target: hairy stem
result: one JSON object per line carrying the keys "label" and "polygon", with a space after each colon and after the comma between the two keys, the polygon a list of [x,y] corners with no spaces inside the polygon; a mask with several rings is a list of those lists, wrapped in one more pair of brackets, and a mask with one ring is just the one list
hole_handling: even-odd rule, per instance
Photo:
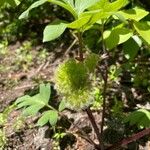
{"label": "hairy stem", "polygon": [[101,133],[100,135],[99,129],[97,125],[94,117],[89,107],[88,109],[87,107],[86,112],[87,114],[91,123],[95,133],[99,142],[99,148],[100,150],[104,150],[104,147],[103,142],[101,138]]}
{"label": "hairy stem", "polygon": [[[102,117],[101,130],[101,134],[103,138],[103,130],[105,122],[105,118],[106,106],[106,93],[107,89],[108,77],[108,63],[106,58],[104,61],[104,74],[102,75],[103,77],[104,82],[103,95],[103,104]],[[103,53],[107,55],[107,51],[105,46],[103,32],[104,34],[104,23],[102,20],[102,27],[101,31],[102,37],[102,43]]]}

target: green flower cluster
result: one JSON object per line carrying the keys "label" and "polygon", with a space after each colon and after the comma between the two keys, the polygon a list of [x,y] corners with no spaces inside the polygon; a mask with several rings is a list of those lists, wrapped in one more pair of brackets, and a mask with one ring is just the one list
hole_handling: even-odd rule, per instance
{"label": "green flower cluster", "polygon": [[[75,110],[82,109],[90,105],[90,104],[93,100],[94,99],[92,95],[92,83],[90,79],[90,73],[94,70],[96,66],[98,61],[99,60],[94,57],[97,57],[97,55],[95,54],[92,54],[87,57],[84,62],[78,62],[74,59],[72,58],[59,65],[55,73],[55,83],[57,91],[61,94],[62,94],[65,100],[67,107]],[[91,55],[91,59],[90,57]]]}

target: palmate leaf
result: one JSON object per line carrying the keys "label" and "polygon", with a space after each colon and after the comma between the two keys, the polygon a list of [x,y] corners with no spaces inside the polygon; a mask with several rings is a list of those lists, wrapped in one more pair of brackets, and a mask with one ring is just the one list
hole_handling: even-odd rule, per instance
{"label": "palmate leaf", "polygon": [[50,111],[47,111],[43,113],[41,118],[38,120],[37,124],[38,126],[42,126],[49,122],[51,125],[51,126],[55,126],[57,122],[58,118],[58,112],[53,110],[48,110]]}
{"label": "palmate leaf", "polygon": [[138,110],[137,110],[133,112],[128,116],[126,117],[128,118],[125,118],[124,122],[130,122],[128,123],[132,126],[133,125],[138,125],[136,126],[140,129],[145,128],[149,128],[150,126],[150,111],[149,111],[145,109],[140,109]]}
{"label": "palmate leaf", "polygon": [[50,84],[45,84],[47,85],[42,84],[41,83],[40,88],[39,94],[35,94],[37,95],[31,97],[31,96],[26,95],[17,99],[15,103],[16,104],[18,109],[20,108],[24,108],[23,114],[26,115],[34,115],[41,109],[48,104],[50,97],[51,93]]}

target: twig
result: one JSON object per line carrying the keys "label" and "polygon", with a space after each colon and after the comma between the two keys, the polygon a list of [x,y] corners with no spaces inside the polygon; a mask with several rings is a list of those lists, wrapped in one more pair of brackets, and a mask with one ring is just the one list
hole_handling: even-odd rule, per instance
{"label": "twig", "polygon": [[66,54],[69,52],[76,43],[77,41],[77,39],[74,39],[74,40],[68,48],[65,53]]}
{"label": "twig", "polygon": [[94,117],[89,107],[88,109],[87,107],[86,111],[90,121],[92,125],[96,135],[99,142],[99,148],[100,150],[104,150],[104,147],[103,142],[101,138],[101,133],[100,135],[99,129],[97,125]]}

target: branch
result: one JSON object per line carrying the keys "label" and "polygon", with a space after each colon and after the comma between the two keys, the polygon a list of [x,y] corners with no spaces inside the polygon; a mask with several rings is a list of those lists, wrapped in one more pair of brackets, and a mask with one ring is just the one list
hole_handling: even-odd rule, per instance
{"label": "branch", "polygon": [[137,133],[134,134],[130,137],[124,139],[120,141],[108,148],[105,150],[115,150],[120,147],[124,146],[128,144],[141,138],[146,135],[149,135],[150,133],[150,128],[146,129]]}

